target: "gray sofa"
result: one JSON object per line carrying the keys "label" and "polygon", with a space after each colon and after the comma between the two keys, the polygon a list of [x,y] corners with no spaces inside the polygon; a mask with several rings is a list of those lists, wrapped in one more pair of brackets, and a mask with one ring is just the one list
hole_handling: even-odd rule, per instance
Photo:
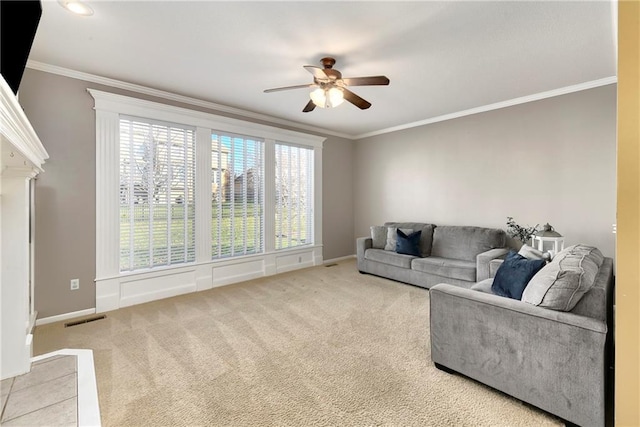
{"label": "gray sofa", "polygon": [[[612,258],[602,257],[602,265],[593,269],[593,285],[569,312],[540,307],[520,300],[498,296],[491,293],[492,277],[469,289],[443,284],[434,285],[430,290],[430,314],[431,358],[439,369],[458,372],[544,410],[572,423],[584,426],[603,426],[606,422],[605,412],[608,381],[612,359],[612,322],[614,277]],[[494,276],[502,260],[493,260],[490,266],[490,275]],[[539,274],[554,263],[555,260],[543,267]],[[531,286],[531,280],[524,292]]]}
{"label": "gray sofa", "polygon": [[392,250],[386,250],[379,244],[375,247],[372,236],[357,238],[357,263],[359,271],[426,288],[444,282],[469,289],[477,282],[490,277],[490,261],[504,256],[508,251],[505,231],[498,229],[469,226],[438,226],[426,223],[404,222],[386,222],[384,228],[393,227],[414,230],[422,230],[420,241],[420,256],[399,254]]}

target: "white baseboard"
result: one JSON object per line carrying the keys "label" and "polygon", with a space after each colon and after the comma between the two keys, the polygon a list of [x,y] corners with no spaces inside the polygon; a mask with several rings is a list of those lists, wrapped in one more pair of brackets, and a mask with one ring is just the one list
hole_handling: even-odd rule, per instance
{"label": "white baseboard", "polygon": [[327,264],[334,263],[351,259],[356,258],[356,255],[354,254],[346,256],[331,259],[327,260],[324,260],[323,264]]}
{"label": "white baseboard", "polygon": [[96,313],[96,309],[94,308],[87,309],[53,316],[52,316],[36,320],[35,324],[36,326],[41,325],[67,320],[79,317],[90,315]]}

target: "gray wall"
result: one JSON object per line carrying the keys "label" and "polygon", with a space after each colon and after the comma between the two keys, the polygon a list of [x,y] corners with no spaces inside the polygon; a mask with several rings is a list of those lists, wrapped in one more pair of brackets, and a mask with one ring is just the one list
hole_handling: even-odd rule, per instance
{"label": "gray wall", "polygon": [[[26,69],[19,91],[19,101],[50,157],[44,165],[44,172],[39,175],[36,182],[35,255],[35,306],[39,318],[81,310],[95,307],[95,120],[92,99],[87,92],[84,82]],[[69,281],[77,277],[80,282],[79,290],[71,291]]]}
{"label": "gray wall", "polygon": [[334,137],[326,140],[324,145],[323,154],[323,252],[325,261],[354,254],[354,243],[353,180],[352,175],[353,171],[354,141]]}
{"label": "gray wall", "polygon": [[[85,89],[92,88],[223,115],[227,114],[156,98],[88,82],[26,68],[21,84],[19,98],[27,116],[51,157],[44,166],[45,170],[38,178],[36,185],[35,303],[39,318],[72,312],[95,307],[95,288],[93,282],[95,275],[95,117],[92,98]],[[323,177],[323,257],[328,260],[353,254],[353,234],[352,171],[353,141],[328,136],[323,151],[323,164],[327,165]],[[74,278],[80,278],[80,290],[70,292],[69,281]]]}
{"label": "gray wall", "polygon": [[566,237],[566,244],[584,243],[596,246],[607,256],[614,256],[614,237],[612,227],[616,220],[616,85],[598,88],[364,139],[356,142],[354,180],[356,236],[368,235],[370,226],[389,221],[424,221],[436,224],[489,226],[506,229],[506,217],[511,216],[520,224],[531,225],[549,223]]}
{"label": "gray wall", "polygon": [[[608,256],[614,256],[614,238],[610,226],[615,222],[615,160],[616,87],[612,85],[531,103],[364,139],[355,142],[328,136],[323,149],[323,225],[324,259],[332,259],[354,254],[354,237],[368,234],[369,226],[391,220],[414,220],[445,224],[464,224],[505,228],[506,216],[513,216],[520,224],[550,223],[567,238],[567,244],[581,243],[597,245]],[[20,89],[20,102],[50,155],[36,186],[36,307],[41,318],[95,307],[95,119],[92,99],[86,91],[87,87],[178,105],[168,101],[27,68]],[[80,278],[80,291],[69,291],[69,281],[73,278]],[[209,111],[200,107],[187,108]]]}

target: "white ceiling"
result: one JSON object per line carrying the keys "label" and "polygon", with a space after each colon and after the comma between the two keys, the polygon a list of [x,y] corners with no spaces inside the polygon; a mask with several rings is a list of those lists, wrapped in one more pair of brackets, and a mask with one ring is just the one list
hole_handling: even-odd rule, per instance
{"label": "white ceiling", "polygon": [[[608,1],[504,1],[322,2],[308,1],[262,2],[230,1],[86,1],[96,11],[92,17],[78,17],[63,9],[56,1],[44,0],[42,16],[30,56],[30,66],[37,68],[45,64],[140,85],[282,119],[352,137],[364,135],[486,105],[616,76],[615,26],[612,2]],[[303,113],[309,90],[302,89],[264,94],[263,89],[313,82],[303,65],[318,65],[323,56],[334,56],[344,77],[386,75],[391,81],[389,86],[351,87],[353,91],[373,104],[367,111],[346,103],[336,108]]]}

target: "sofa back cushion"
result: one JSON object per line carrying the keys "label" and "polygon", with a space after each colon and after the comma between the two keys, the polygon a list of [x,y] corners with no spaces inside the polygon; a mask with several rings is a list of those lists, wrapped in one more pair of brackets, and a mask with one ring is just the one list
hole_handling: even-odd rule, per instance
{"label": "sofa back cushion", "polygon": [[590,290],[582,297],[571,311],[571,313],[589,317],[610,323],[610,316],[612,316],[613,304],[614,279],[613,270],[613,259],[605,257],[596,277],[594,284]]}
{"label": "sofa back cushion", "polygon": [[491,249],[505,247],[506,243],[506,235],[504,231],[505,230],[471,226],[437,226],[434,231],[431,255],[437,257],[476,261],[476,256]]}
{"label": "sofa back cushion", "polygon": [[419,245],[420,251],[420,256],[423,257],[429,256],[431,255],[434,225],[425,223],[409,222],[387,222],[383,225],[386,227],[395,227],[401,229],[409,229],[415,232],[422,229]]}
{"label": "sofa back cushion", "polygon": [[538,272],[531,280],[524,291],[522,297],[522,301],[538,306],[560,311],[571,311],[581,299],[584,294],[590,291],[594,284],[600,267],[604,260],[602,253],[595,247],[583,245],[573,245],[558,253],[553,260]]}

